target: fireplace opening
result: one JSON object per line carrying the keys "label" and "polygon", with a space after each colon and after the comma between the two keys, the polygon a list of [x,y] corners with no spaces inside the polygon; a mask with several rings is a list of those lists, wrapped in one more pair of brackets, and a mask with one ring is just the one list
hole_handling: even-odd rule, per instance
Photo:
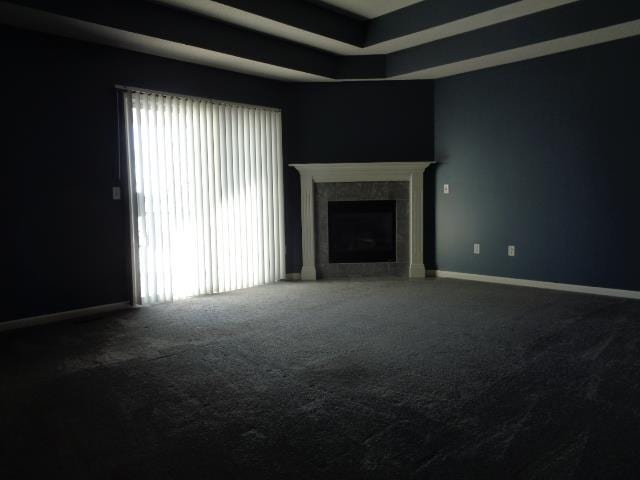
{"label": "fireplace opening", "polygon": [[383,201],[328,201],[329,257],[329,263],[396,262],[396,204],[395,200]]}

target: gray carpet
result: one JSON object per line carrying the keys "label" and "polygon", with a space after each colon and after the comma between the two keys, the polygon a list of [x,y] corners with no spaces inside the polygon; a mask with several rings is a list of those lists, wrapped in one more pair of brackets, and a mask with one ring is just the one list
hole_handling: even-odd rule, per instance
{"label": "gray carpet", "polygon": [[65,478],[366,479],[578,479],[633,478],[640,470],[640,302],[627,300],[441,279],[412,281],[399,279],[284,283],[0,335],[0,479],[60,476]]}

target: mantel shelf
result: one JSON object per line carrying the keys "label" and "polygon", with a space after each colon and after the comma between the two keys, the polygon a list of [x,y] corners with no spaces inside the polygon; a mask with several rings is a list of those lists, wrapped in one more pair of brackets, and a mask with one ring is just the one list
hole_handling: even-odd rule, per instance
{"label": "mantel shelf", "polygon": [[302,164],[292,164],[288,165],[299,171],[301,175],[309,175],[315,183],[338,182],[371,181],[408,181],[411,175],[423,171],[429,166],[436,162],[367,162],[365,163],[324,163]]}

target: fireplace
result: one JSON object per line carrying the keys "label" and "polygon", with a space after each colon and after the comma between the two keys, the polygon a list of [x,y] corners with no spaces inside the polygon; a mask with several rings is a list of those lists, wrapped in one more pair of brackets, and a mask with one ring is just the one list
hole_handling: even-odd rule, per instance
{"label": "fireplace", "polygon": [[[302,245],[302,265],[300,276],[301,280],[314,280],[319,277],[324,278],[351,276],[397,275],[423,279],[426,274],[423,259],[423,171],[434,162],[400,162],[333,163],[311,164],[290,164],[300,172]],[[395,261],[377,261],[332,263],[329,258],[328,217],[328,202],[382,201],[380,200],[396,200]]]}
{"label": "fireplace", "polygon": [[409,182],[329,182],[316,184],[314,188],[314,222],[317,278],[354,278],[370,276],[407,276],[409,265]]}
{"label": "fireplace", "polygon": [[396,262],[396,202],[392,200],[380,201],[328,201],[328,217],[329,263]]}

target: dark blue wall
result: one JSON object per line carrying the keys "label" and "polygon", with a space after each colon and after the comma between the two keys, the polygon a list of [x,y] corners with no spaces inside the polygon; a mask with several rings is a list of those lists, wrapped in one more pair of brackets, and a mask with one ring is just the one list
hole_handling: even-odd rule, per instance
{"label": "dark blue wall", "polygon": [[118,128],[115,83],[247,103],[279,107],[284,105],[286,84],[166,59],[0,26],[2,69],[0,88],[5,94],[2,105],[4,124],[2,147],[3,173],[3,236],[10,247],[3,252],[1,272],[10,285],[5,291],[0,321],[129,300],[129,269],[128,213],[125,201],[112,201],[111,187],[119,184]]}
{"label": "dark blue wall", "polygon": [[[640,159],[638,150],[640,129],[640,63],[634,59],[640,48],[640,39],[633,38],[544,58],[435,81],[435,134],[438,193],[436,199],[436,247],[437,269],[625,289],[640,290],[640,187]],[[506,247],[515,244],[517,256],[509,259]],[[473,242],[481,243],[481,255],[473,256]],[[451,195],[442,194],[443,183],[451,184]]]}
{"label": "dark blue wall", "polygon": [[[2,270],[10,281],[2,320],[128,300],[127,204],[111,200],[111,187],[118,184],[118,135],[114,83],[283,108],[285,163],[432,160],[434,147],[434,91],[432,81],[291,85],[1,26],[3,69],[0,86],[6,94],[3,105],[5,119],[3,213],[5,239],[9,245],[2,260]],[[636,212],[640,203],[638,145],[640,98],[640,69],[632,54],[640,49],[640,39],[632,39],[435,82],[435,142],[439,168],[427,170],[425,204],[425,264],[430,268],[640,290],[640,237]],[[300,270],[299,181],[296,171],[285,166],[287,272]],[[434,194],[436,175],[439,189],[447,181],[452,187],[451,195]],[[515,243],[518,256],[508,259],[505,246]],[[482,243],[482,255],[472,256],[472,243]]]}
{"label": "dark blue wall", "polygon": [[[433,82],[429,81],[359,82],[304,84],[290,85],[289,106],[284,117],[286,132],[285,141],[286,163],[380,162],[401,161],[431,161],[433,157]],[[299,175],[292,167],[285,167],[285,208],[287,259],[287,272],[299,272],[301,268],[301,239]],[[433,175],[429,168],[425,176],[425,256],[427,265],[432,263],[434,254],[433,223],[433,199],[429,192],[433,192]]]}
{"label": "dark blue wall", "polygon": [[[0,76],[0,88],[9,93],[3,106],[5,116],[10,119],[3,147],[6,168],[4,225],[10,247],[1,264],[11,281],[1,321],[129,300],[129,271],[128,214],[125,201],[112,201],[111,187],[120,184],[115,84],[119,84],[283,108],[284,164],[297,162],[382,161],[430,160],[433,156],[433,82],[394,82],[297,85],[277,82],[7,27],[0,27],[4,75]],[[300,241],[299,180],[295,170],[285,167],[287,266],[290,272],[300,271]],[[428,251],[433,256],[433,238]],[[433,218],[433,207],[426,211]]]}

